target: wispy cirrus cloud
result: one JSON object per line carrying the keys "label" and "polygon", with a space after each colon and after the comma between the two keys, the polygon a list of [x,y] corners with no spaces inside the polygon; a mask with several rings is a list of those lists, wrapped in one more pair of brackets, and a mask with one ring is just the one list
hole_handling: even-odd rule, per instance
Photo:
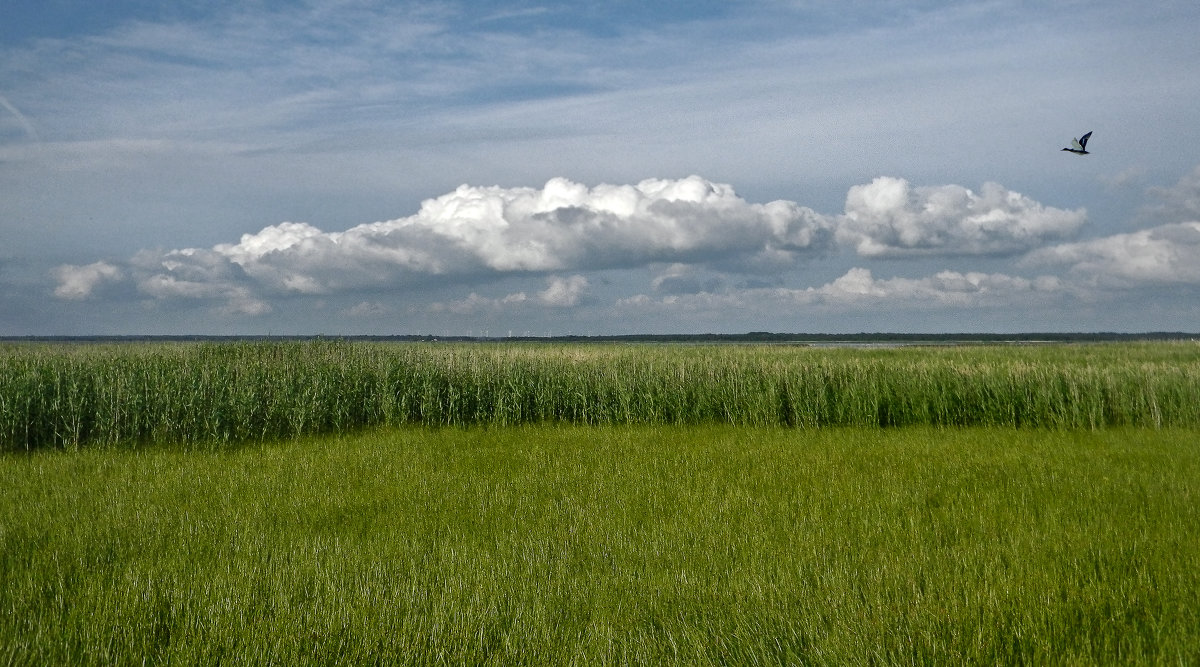
{"label": "wispy cirrus cloud", "polygon": [[40,141],[40,137],[36,129],[26,116],[6,98],[0,94],[0,107],[6,110],[21,128],[29,139],[36,142]]}

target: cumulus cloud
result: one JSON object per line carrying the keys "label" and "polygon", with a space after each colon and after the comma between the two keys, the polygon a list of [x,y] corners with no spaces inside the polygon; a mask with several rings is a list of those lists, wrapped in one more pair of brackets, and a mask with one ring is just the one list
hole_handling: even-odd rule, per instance
{"label": "cumulus cloud", "polygon": [[874,310],[898,307],[926,309],[944,307],[1002,307],[1017,303],[1028,303],[1031,298],[1043,298],[1065,290],[1066,286],[1055,276],[1041,276],[1032,279],[998,273],[942,271],[934,275],[916,278],[876,278],[868,268],[854,267],[836,279],[820,286],[807,288],[761,287],[689,294],[672,294],[657,298],[642,294],[618,300],[617,307],[634,311],[671,310],[687,312],[743,310],[755,308],[768,312],[787,312],[798,307],[850,310]]}
{"label": "cumulus cloud", "polygon": [[536,304],[544,307],[559,308],[576,306],[586,297],[590,284],[587,278],[581,275],[573,275],[568,277],[553,276],[548,279],[546,288],[540,291],[532,298],[524,292],[511,293],[499,298],[491,298],[472,292],[465,298],[448,302],[435,302],[428,307],[431,312],[448,312],[461,315],[476,314],[483,312],[498,312],[509,308],[526,304]]}
{"label": "cumulus cloud", "polygon": [[[795,257],[827,248],[833,236],[829,221],[810,209],[786,200],[754,205],[739,197],[731,187],[694,176],[677,180],[648,179],[635,185],[600,185],[592,188],[561,178],[552,179],[542,189],[461,186],[453,192],[424,202],[416,216],[356,226],[343,232],[326,232],[306,223],[285,222],[210,249],[189,249],[143,254],[135,261],[147,276],[141,279],[142,290],[160,297],[171,291],[188,296],[201,290],[194,282],[208,283],[216,293],[226,291],[230,283],[246,281],[271,292],[321,294],[369,286],[403,285],[432,278],[461,279],[500,274],[538,273],[638,266],[654,262],[754,262],[761,255]],[[546,298],[560,299],[572,293],[569,289]]]}
{"label": "cumulus cloud", "polygon": [[521,273],[635,266],[653,261],[700,260],[731,255],[750,255],[770,249],[792,252],[821,248],[829,234],[824,217],[789,202],[751,204],[737,196],[730,187],[693,177],[679,180],[645,180],[635,186],[600,185],[592,188],[560,178],[549,181],[542,189],[461,186],[453,192],[424,202],[416,216],[364,225],[329,234],[302,223],[284,223],[244,237],[237,243],[213,248],[243,268],[248,275],[280,289],[307,292],[335,289],[344,283],[370,281],[372,276],[393,281],[406,275],[462,276],[495,273]]}
{"label": "cumulus cloud", "polygon": [[219,303],[218,312],[229,315],[261,315],[273,311],[272,306],[260,296],[239,265],[231,262],[219,252],[201,249],[182,249],[164,252],[156,251],[141,251],[131,260],[130,265],[139,292],[154,299],[163,301],[180,300],[213,301]]}
{"label": "cumulus cloud", "polygon": [[[523,303],[549,307],[574,307],[585,301],[591,286],[582,272],[666,265],[650,286],[658,295],[716,294],[726,283],[722,273],[756,274],[768,269],[776,277],[843,243],[865,256],[1013,254],[1072,233],[1082,224],[1085,214],[1049,208],[997,185],[986,184],[979,195],[961,186],[913,187],[902,179],[882,177],[848,190],[845,215],[828,217],[790,200],[753,204],[737,195],[731,186],[692,176],[678,180],[648,179],[634,185],[585,185],[561,178],[550,179],[542,188],[463,187],[424,202],[415,215],[329,232],[303,222],[283,222],[212,247],[140,251],[122,269],[111,264],[59,267],[57,297],[83,299],[99,284],[129,278],[140,294],[158,301],[185,300],[213,302],[223,313],[253,315],[271,312],[273,300],[286,296],[320,296],[416,289],[435,283],[472,284],[507,276],[547,276],[546,288],[535,293],[517,292],[498,299],[474,293],[462,300],[432,304],[430,310],[461,313],[497,310]],[[853,272],[822,290],[863,295],[919,285],[883,282]],[[994,277],[968,273],[927,288],[931,296],[999,288]],[[372,301],[361,301],[343,312],[358,318],[377,314]]]}
{"label": "cumulus cloud", "polygon": [[844,216],[837,229],[837,241],[854,247],[858,254],[865,257],[891,257],[948,255],[1013,255],[1071,236],[1083,225],[1087,213],[1082,209],[1070,211],[1048,207],[994,183],[985,183],[978,194],[959,185],[913,187],[904,178],[878,177],[869,184],[852,186],[847,194]]}
{"label": "cumulus cloud", "polygon": [[1024,260],[1024,264],[1036,266],[1067,266],[1071,274],[1095,284],[1119,287],[1129,287],[1147,284],[1189,284],[1200,285],[1200,221],[1167,225],[1085,241],[1054,246],[1036,251]]}
{"label": "cumulus cloud", "polygon": [[866,268],[854,268],[839,278],[818,288],[810,288],[804,292],[824,302],[842,304],[854,302],[887,300],[948,305],[984,305],[1010,301],[1016,297],[1036,292],[1052,292],[1061,289],[1062,285],[1056,277],[1047,276],[1031,279],[997,273],[943,271],[934,275],[914,279],[897,277],[889,279],[878,279]]}
{"label": "cumulus cloud", "polygon": [[58,283],[54,291],[55,296],[63,299],[80,300],[89,297],[96,288],[105,283],[119,281],[122,277],[122,272],[117,266],[101,261],[82,266],[72,265],[62,265],[54,269],[53,273]]}
{"label": "cumulus cloud", "polygon": [[589,287],[589,282],[586,277],[579,275],[574,275],[567,278],[553,277],[547,288],[538,294],[538,301],[546,306],[557,307],[569,307],[578,305]]}

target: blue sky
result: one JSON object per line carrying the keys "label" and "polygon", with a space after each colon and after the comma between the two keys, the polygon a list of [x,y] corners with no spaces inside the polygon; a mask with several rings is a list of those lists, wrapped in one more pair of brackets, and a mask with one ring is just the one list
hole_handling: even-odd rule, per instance
{"label": "blue sky", "polygon": [[[1200,9],[1194,3],[820,2],[403,3],[375,1],[114,3],[9,0],[0,29],[0,334],[565,334],[780,331],[1200,331],[1200,46]],[[1087,157],[1059,151],[1088,129],[1094,131]]]}

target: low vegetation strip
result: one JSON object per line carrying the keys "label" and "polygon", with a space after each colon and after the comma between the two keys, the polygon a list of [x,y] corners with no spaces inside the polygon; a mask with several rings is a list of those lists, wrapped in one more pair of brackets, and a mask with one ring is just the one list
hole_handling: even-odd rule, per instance
{"label": "low vegetation strip", "polygon": [[317,340],[288,342],[96,344],[11,344],[0,347],[0,449],[19,450],[164,443],[203,446],[350,431],[380,425],[647,424],[705,424],[885,427],[911,425],[961,426],[990,425],[1026,428],[1187,427],[1200,425],[1200,345],[1189,342],[1027,346],[906,347],[890,349],[824,349],[799,346],[485,343],[376,343]]}
{"label": "low vegetation strip", "polygon": [[209,451],[93,449],[0,456],[0,664],[687,664],[1172,664],[1200,664],[1200,429],[1021,430],[998,428],[795,429],[721,426],[578,427],[542,425],[490,429],[387,429]]}

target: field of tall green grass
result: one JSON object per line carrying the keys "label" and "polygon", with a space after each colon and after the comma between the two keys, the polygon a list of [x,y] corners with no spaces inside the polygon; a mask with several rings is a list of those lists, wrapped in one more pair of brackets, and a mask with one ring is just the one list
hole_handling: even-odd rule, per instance
{"label": "field of tall green grass", "polygon": [[533,425],[504,428],[396,428],[198,451],[167,447],[48,450],[0,455],[0,664],[815,664],[1198,664],[1200,655],[1200,429],[829,428]]}
{"label": "field of tall green grass", "polygon": [[1200,345],[1191,342],[1032,346],[907,347],[892,349],[820,349],[791,346],[572,344],[412,344],[315,341],[274,343],[14,344],[0,346],[0,450],[64,449],[156,443],[203,446],[353,431],[380,425],[505,426],[541,423],[592,424],[707,424],[870,427],[914,425],[1040,428],[1200,427]]}
{"label": "field of tall green grass", "polygon": [[0,344],[0,664],[1197,664],[1200,649],[1200,346],[1186,342],[835,349],[777,345],[483,344],[320,342]]}

